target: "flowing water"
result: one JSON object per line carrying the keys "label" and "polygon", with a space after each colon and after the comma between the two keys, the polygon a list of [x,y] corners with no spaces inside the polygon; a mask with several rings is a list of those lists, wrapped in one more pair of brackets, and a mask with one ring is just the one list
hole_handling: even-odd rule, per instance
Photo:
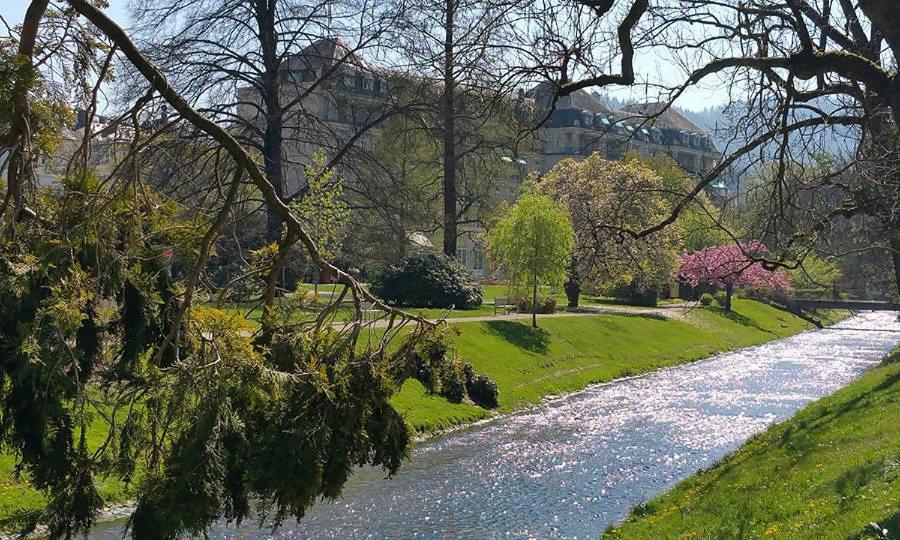
{"label": "flowing water", "polygon": [[[638,377],[591,387],[580,393],[418,446],[395,478],[385,479],[380,471],[361,469],[347,486],[342,501],[318,504],[300,524],[290,522],[274,534],[247,524],[239,528],[221,527],[210,536],[220,538],[597,538],[608,525],[622,519],[634,505],[647,500],[698,470],[709,465],[770,424],[785,419],[812,400],[833,392],[878,362],[900,339],[900,326],[894,313],[864,313],[840,324],[835,328],[812,332]],[[90,538],[121,538],[122,523],[99,525]]]}

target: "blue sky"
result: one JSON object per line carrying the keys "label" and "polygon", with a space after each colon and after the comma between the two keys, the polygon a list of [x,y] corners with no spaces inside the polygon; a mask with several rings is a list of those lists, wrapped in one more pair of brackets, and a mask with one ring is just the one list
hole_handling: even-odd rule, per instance
{"label": "blue sky", "polygon": [[[30,4],[30,0],[0,0],[0,15],[5,19],[8,24],[13,25],[21,23],[28,5]],[[110,6],[107,11],[119,24],[124,24],[128,21],[127,12],[127,1],[123,0],[109,0]]]}
{"label": "blue sky", "polygon": [[[668,84],[674,84],[682,80],[684,75],[676,72],[675,68],[660,56],[645,52],[637,56],[635,68],[638,80],[664,81]],[[699,111],[706,107],[723,103],[727,96],[718,84],[714,83],[703,87],[689,89],[677,102],[678,106]],[[0,0],[0,14],[10,26],[21,23],[30,0]],[[610,87],[599,89],[600,94],[612,95],[625,100],[643,101],[647,99],[645,89],[641,84],[630,88],[620,87]],[[120,25],[127,27],[129,19],[127,9],[129,0],[108,0],[110,5],[107,11]]]}

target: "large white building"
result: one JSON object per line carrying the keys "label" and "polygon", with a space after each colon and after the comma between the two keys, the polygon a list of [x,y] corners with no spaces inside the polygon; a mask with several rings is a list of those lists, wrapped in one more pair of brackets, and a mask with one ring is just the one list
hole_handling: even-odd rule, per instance
{"label": "large white building", "polygon": [[[513,202],[518,195],[520,184],[532,170],[544,174],[565,157],[580,159],[597,152],[609,159],[621,159],[630,150],[651,154],[667,153],[689,172],[699,174],[711,168],[722,157],[703,131],[672,108],[659,114],[659,104],[635,105],[617,111],[596,96],[580,91],[558,99],[552,109],[553,97],[549,85],[539,85],[520,96],[533,108],[534,117],[543,121],[538,130],[535,145],[525,153],[498,155],[500,178],[492,183],[496,199]],[[322,39],[289,58],[283,65],[281,104],[290,104],[292,112],[284,123],[285,154],[284,193],[289,196],[305,184],[303,169],[315,149],[339,149],[391,104],[392,87],[398,79],[367,64],[338,39]],[[476,215],[470,223],[459,227],[458,258],[477,275],[486,275],[490,270],[478,238],[483,230]],[[261,124],[263,120],[257,94],[250,88],[239,91],[239,116]],[[367,131],[353,143],[356,148],[366,151],[378,143],[379,128]],[[420,245],[423,239],[414,231],[406,231]],[[352,171],[338,171],[347,180],[353,181]],[[471,212],[478,214],[477,204]]]}

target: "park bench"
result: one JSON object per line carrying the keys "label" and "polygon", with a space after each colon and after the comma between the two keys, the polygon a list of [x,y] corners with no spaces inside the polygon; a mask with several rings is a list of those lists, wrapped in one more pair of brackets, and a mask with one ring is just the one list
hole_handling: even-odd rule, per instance
{"label": "park bench", "polygon": [[507,314],[514,309],[515,305],[510,302],[510,297],[495,297],[494,302],[494,315],[496,315],[499,309],[505,314]]}
{"label": "park bench", "polygon": [[362,301],[360,306],[362,311],[363,321],[376,320],[381,312],[381,310],[375,307],[374,303],[370,301]]}

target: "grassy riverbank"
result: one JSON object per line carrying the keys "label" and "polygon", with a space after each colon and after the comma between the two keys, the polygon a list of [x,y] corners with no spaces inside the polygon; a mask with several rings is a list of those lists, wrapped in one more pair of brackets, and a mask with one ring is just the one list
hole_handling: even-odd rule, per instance
{"label": "grassy riverbank", "polygon": [[[731,314],[713,307],[690,310],[678,318],[624,314],[543,319],[537,332],[531,329],[527,320],[458,323],[454,326],[461,331],[456,340],[460,355],[478,370],[495,379],[500,389],[500,412],[508,412],[539,401],[546,396],[580,390],[590,384],[645,372],[703,358],[724,350],[753,345],[794,334],[812,327],[808,322],[753,300],[738,299]],[[484,418],[491,414],[483,409],[464,404],[453,404],[442,398],[429,395],[418,381],[408,381],[393,401],[413,428],[420,432],[428,432]]]}
{"label": "grassy riverbank", "polygon": [[[500,387],[500,413],[538,402],[548,395],[577,391],[592,383],[640,373],[706,357],[717,352],[761,343],[809,329],[811,325],[799,318],[751,300],[735,300],[735,313],[727,314],[716,308],[695,309],[676,319],[637,315],[600,315],[547,318],[540,321],[541,329],[533,331],[526,320],[510,320],[460,323],[453,325],[461,331],[456,341],[460,354],[476,368],[494,378]],[[451,403],[442,398],[428,395],[418,381],[408,381],[393,401],[412,428],[420,432],[428,432],[474,421],[489,416],[490,412],[472,405]],[[41,508],[46,502],[24,479],[15,479],[13,456],[0,455],[0,521],[16,513]],[[101,485],[101,494],[108,503],[126,500],[131,496],[126,486],[115,480],[104,480]],[[88,443],[99,442],[106,432],[101,420],[91,427]]]}
{"label": "grassy riverbank", "polygon": [[711,468],[684,481],[673,490],[636,509],[622,526],[608,532],[607,538],[799,538],[879,538],[873,523],[888,531],[887,538],[897,538],[900,533],[900,368],[900,350],[895,350],[883,363],[833,395],[814,402],[792,418],[755,437]]}

